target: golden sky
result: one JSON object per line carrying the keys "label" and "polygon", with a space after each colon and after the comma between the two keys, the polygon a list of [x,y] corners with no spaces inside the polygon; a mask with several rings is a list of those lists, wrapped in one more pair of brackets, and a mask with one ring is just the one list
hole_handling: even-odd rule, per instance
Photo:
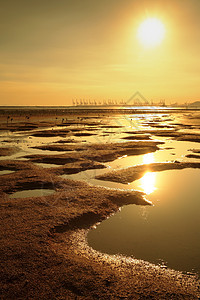
{"label": "golden sky", "polygon": [[[105,99],[128,100],[137,90],[147,99],[157,101],[164,98],[167,103],[178,102],[192,102],[200,99],[200,0],[76,0],[8,0],[1,1],[0,10],[0,105],[72,105],[72,99],[92,99],[101,100]],[[166,30],[165,37],[161,44],[153,48],[148,48],[141,44],[137,37],[137,30],[141,23],[148,17],[158,18],[164,25]]]}

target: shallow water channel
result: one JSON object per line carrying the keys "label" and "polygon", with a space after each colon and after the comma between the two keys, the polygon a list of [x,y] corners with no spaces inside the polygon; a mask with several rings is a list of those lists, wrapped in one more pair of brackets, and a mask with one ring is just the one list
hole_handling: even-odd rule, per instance
{"label": "shallow water channel", "polygon": [[185,169],[183,170],[174,170],[152,173],[147,173],[139,180],[127,185],[128,189],[137,189],[147,193],[147,198],[154,204],[151,206],[144,206],[130,205],[122,207],[121,211],[104,221],[95,229],[90,231],[87,237],[89,245],[93,248],[99,251],[110,254],[122,254],[145,260],[158,264],[162,264],[174,269],[189,272],[200,272],[200,241],[199,237],[200,219],[200,187],[199,182],[200,170],[194,169]]}
{"label": "shallow water channel", "polygon": [[5,175],[13,173],[15,171],[9,170],[1,170],[0,173],[0,175]]}
{"label": "shallow water channel", "polygon": [[10,195],[9,198],[18,198],[35,197],[41,197],[50,195],[54,193],[55,191],[52,189],[44,189],[40,188],[42,189],[25,190],[16,192]]}

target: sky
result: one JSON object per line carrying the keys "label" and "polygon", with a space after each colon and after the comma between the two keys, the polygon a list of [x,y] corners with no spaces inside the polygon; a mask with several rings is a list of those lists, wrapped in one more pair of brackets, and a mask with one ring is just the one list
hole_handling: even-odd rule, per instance
{"label": "sky", "polygon": [[[72,99],[89,99],[99,101],[110,99],[127,101],[134,93],[139,92],[149,101],[159,101],[164,98],[167,104],[200,101],[200,0],[67,0],[0,0],[0,105],[72,105]],[[158,18],[165,27],[165,36],[163,40],[158,46],[151,48],[146,47],[138,41],[137,32],[140,24],[149,17]]]}

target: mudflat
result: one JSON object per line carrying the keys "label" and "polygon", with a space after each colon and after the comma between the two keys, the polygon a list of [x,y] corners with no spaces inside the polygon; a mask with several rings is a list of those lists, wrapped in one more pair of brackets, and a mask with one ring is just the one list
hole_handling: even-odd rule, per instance
{"label": "mudflat", "polygon": [[[186,274],[144,261],[120,255],[109,255],[97,252],[88,246],[87,241],[88,230],[117,211],[124,205],[150,205],[143,192],[107,188],[94,186],[86,182],[66,178],[62,175],[77,174],[91,170],[101,170],[101,175],[95,175],[97,179],[126,183],[141,177],[145,170],[160,171],[169,169],[200,168],[199,157],[200,128],[199,113],[169,113],[145,115],[140,114],[140,122],[135,124],[134,115],[100,112],[80,112],[39,111],[28,110],[24,112],[18,111],[5,111],[1,116],[0,131],[1,135],[0,156],[0,171],[10,170],[12,173],[0,175],[0,262],[1,266],[0,279],[0,299],[170,299],[196,299],[200,296],[198,275]],[[165,151],[163,137],[179,142],[184,141],[195,142],[196,147],[190,150],[182,161],[175,159],[152,164],[132,165],[127,168],[109,169],[107,163],[117,160],[122,157],[137,157],[147,153]],[[14,196],[16,192],[30,190],[30,196],[23,198]],[[41,196],[33,197],[31,190],[41,189]],[[42,194],[46,190],[53,190],[49,195]]]}

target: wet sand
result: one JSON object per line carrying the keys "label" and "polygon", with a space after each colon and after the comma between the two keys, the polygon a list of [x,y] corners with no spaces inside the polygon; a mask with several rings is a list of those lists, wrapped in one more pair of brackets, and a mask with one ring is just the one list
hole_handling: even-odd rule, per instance
{"label": "wet sand", "polygon": [[[78,113],[63,115],[51,113],[40,114],[26,111],[30,118],[28,122],[25,113],[12,115],[13,120],[7,120],[6,111],[1,118],[0,130],[3,136],[0,149],[0,170],[11,170],[16,172],[0,176],[0,237],[0,261],[1,265],[0,280],[0,299],[159,299],[196,299],[200,296],[199,289],[199,280],[196,276],[164,268],[144,261],[122,256],[112,256],[100,253],[88,247],[86,239],[87,231],[98,222],[102,221],[117,211],[121,206],[130,204],[141,205],[151,205],[145,200],[145,196],[142,192],[110,189],[92,186],[84,182],[71,180],[59,176],[61,175],[77,173],[84,170],[95,169],[105,169],[105,174],[101,175],[101,180],[113,180],[113,176],[120,182],[129,182],[143,173],[147,168],[158,171],[176,168],[200,168],[200,162],[173,162],[139,166],[133,166],[127,169],[114,171],[110,174],[107,169],[106,163],[126,155],[134,156],[157,151],[163,146],[163,141],[154,140],[150,137],[168,134],[170,138],[178,140],[184,136],[182,129],[186,130],[190,126],[194,126],[195,133],[187,133],[186,139],[197,143],[197,147],[190,152],[194,155],[198,155],[199,130],[198,115],[194,119],[194,114],[179,114],[174,119],[172,114],[160,118],[155,114],[147,128],[139,132],[139,138],[136,142],[138,132],[134,133],[133,127],[125,134],[122,125],[110,123],[110,118],[99,114],[88,116]],[[54,189],[54,193],[47,196],[20,198],[9,198],[14,192],[31,189]],[[28,136],[29,140],[49,138],[57,138],[44,144],[44,140],[40,140],[29,149],[32,153],[20,153],[23,144],[21,140],[21,136]],[[113,133],[112,138],[105,141],[96,139],[88,143],[83,139],[102,135],[102,130],[108,130],[103,133],[110,136],[109,130]],[[56,165],[47,169],[35,163],[54,164]],[[16,133],[14,147],[9,132]],[[58,151],[58,154],[49,154],[49,151]],[[162,124],[165,119],[168,123]],[[115,140],[116,134],[120,137]],[[144,117],[141,122],[146,122]]]}
{"label": "wet sand", "polygon": [[192,162],[190,162],[192,163],[175,161],[171,163],[156,163],[139,165],[119,170],[110,172],[104,175],[96,176],[96,180],[97,179],[122,183],[126,184],[134,181],[140,178],[147,172],[157,172],[167,170],[172,170],[190,168],[200,168],[200,163]]}

